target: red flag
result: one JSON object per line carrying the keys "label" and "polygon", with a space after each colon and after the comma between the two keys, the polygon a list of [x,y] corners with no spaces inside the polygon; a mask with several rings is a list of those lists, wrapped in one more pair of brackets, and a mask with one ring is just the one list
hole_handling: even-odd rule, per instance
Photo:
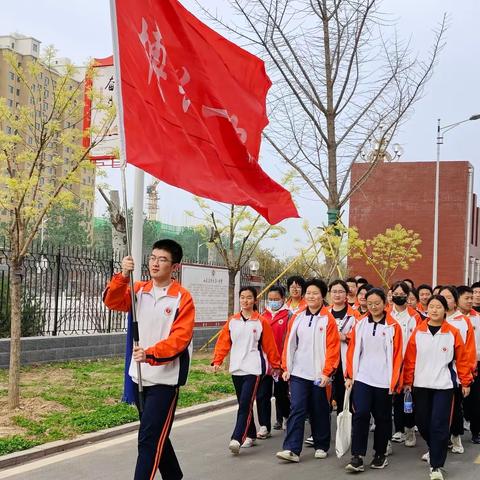
{"label": "red flag", "polygon": [[184,8],[177,0],[116,0],[116,15],[121,81],[127,161],[168,183],[203,197],[227,203],[251,206],[273,224],[289,217],[299,217],[290,193],[270,178],[259,166],[258,159],[262,130],[268,123],[266,112],[266,94],[271,84],[262,61],[224,38],[201,22]]}

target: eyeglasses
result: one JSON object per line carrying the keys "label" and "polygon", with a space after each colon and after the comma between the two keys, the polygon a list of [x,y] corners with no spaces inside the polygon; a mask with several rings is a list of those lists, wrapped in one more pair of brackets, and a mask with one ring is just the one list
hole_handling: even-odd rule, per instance
{"label": "eyeglasses", "polygon": [[163,256],[157,257],[155,255],[151,255],[150,257],[149,255],[149,262],[156,263],[154,262],[165,263],[173,263],[173,261],[168,259],[168,258]]}

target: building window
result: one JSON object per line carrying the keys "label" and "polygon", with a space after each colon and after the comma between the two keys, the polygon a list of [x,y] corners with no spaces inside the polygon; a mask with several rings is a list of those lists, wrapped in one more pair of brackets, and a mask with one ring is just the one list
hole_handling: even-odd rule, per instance
{"label": "building window", "polygon": [[48,98],[49,96],[49,92],[48,90],[44,90],[44,98]]}
{"label": "building window", "polygon": [[29,145],[32,145],[33,144],[33,140],[32,137],[28,137],[28,141],[27,139]]}
{"label": "building window", "polygon": [[47,86],[49,85],[49,79],[47,76],[44,81],[44,85]]}
{"label": "building window", "polygon": [[34,83],[32,86],[32,91],[35,92],[36,90],[36,86]]}
{"label": "building window", "polygon": [[10,70],[9,75],[10,80],[15,80],[15,76],[13,72],[11,72]]}
{"label": "building window", "polygon": [[7,126],[6,128],[6,132],[7,134],[11,134],[12,132],[12,131],[11,127]]}
{"label": "building window", "polygon": [[11,109],[13,106],[13,101],[12,99],[8,99],[8,105]]}
{"label": "building window", "polygon": [[34,98],[32,97],[30,97],[29,100],[30,105],[33,105],[34,103]]}
{"label": "building window", "polygon": [[38,44],[34,43],[33,42],[32,48],[34,52],[38,52]]}
{"label": "building window", "polygon": [[44,102],[43,105],[43,109],[44,111],[48,110],[48,103]]}
{"label": "building window", "polygon": [[19,96],[20,96],[20,89],[17,88],[16,91],[16,95]]}

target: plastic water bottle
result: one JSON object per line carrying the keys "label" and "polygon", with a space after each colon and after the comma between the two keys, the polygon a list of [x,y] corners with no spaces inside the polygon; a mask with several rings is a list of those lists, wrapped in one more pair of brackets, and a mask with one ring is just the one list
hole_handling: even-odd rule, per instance
{"label": "plastic water bottle", "polygon": [[314,385],[318,387],[321,385],[322,380],[320,379],[315,379],[313,382]]}
{"label": "plastic water bottle", "polygon": [[412,413],[413,411],[413,402],[412,395],[410,391],[406,391],[404,395],[404,412],[407,413]]}

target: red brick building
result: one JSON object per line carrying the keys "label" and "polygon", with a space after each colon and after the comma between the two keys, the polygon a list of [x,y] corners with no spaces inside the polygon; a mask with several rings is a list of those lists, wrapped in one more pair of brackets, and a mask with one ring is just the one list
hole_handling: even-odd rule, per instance
{"label": "red brick building", "polygon": [[[435,162],[393,162],[379,165],[374,172],[350,199],[349,216],[349,225],[358,227],[362,239],[371,238],[398,224],[419,233],[422,243],[419,248],[422,258],[413,263],[408,271],[402,270],[397,271],[393,279],[412,278],[416,284],[432,282],[432,265],[434,221],[435,173]],[[479,209],[477,205],[477,196],[472,192],[473,180],[473,168],[468,161],[441,161],[440,167],[439,230],[438,257],[438,284],[457,284],[471,283],[480,279],[480,236]],[[379,280],[371,267],[366,266],[363,260],[349,260],[348,264],[350,273],[364,276],[375,284],[379,284]],[[353,166],[351,179],[354,183],[369,165],[360,163]]]}

